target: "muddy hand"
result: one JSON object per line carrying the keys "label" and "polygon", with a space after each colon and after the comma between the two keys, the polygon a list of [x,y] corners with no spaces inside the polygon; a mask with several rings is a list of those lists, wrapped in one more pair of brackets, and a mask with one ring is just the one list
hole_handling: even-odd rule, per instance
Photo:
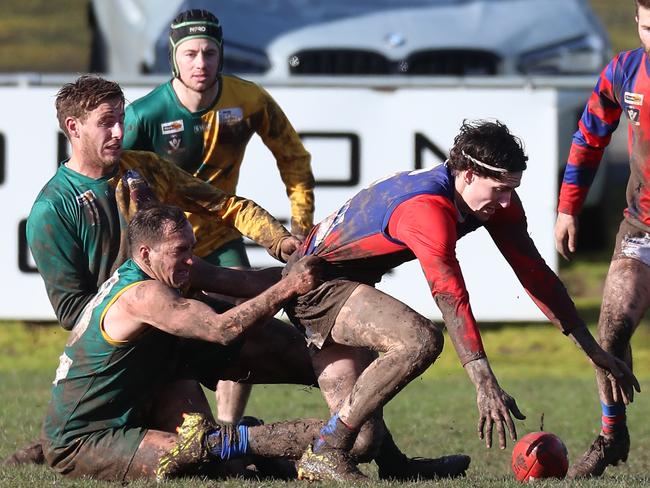
{"label": "muddy hand", "polygon": [[323,266],[324,262],[321,258],[314,256],[305,256],[298,260],[291,268],[285,279],[291,280],[297,294],[302,295],[312,290],[318,286],[323,282]]}
{"label": "muddy hand", "polygon": [[636,377],[626,363],[600,348],[590,355],[590,359],[595,366],[601,368],[610,382],[613,396],[616,402],[622,401],[627,405],[633,401],[634,391],[640,392],[640,385]]}
{"label": "muddy hand", "polygon": [[156,198],[145,179],[135,170],[127,170],[122,177],[123,185],[129,190],[130,204],[130,211],[136,211],[143,208],[148,203],[156,201]]}
{"label": "muddy hand", "polygon": [[478,435],[480,439],[486,439],[486,448],[491,448],[492,444],[492,437],[494,426],[496,425],[499,442],[499,447],[503,450],[506,446],[506,429],[508,430],[513,441],[517,439],[516,429],[513,421],[511,415],[520,420],[524,420],[525,416],[520,411],[516,404],[514,398],[509,395],[495,382],[488,382],[477,388],[477,404],[479,412],[479,419],[477,427]]}
{"label": "muddy hand", "polygon": [[280,244],[280,257],[283,262],[287,262],[290,256],[299,248],[302,243],[299,239],[293,236],[291,236],[282,240]]}

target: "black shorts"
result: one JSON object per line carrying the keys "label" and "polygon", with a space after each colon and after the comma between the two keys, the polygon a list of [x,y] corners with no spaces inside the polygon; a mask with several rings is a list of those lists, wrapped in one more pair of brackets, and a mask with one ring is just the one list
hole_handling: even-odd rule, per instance
{"label": "black shorts", "polygon": [[342,279],[335,279],[326,282],[310,292],[297,298],[284,307],[292,323],[304,333],[308,344],[321,348],[327,339],[342,307],[360,283]]}

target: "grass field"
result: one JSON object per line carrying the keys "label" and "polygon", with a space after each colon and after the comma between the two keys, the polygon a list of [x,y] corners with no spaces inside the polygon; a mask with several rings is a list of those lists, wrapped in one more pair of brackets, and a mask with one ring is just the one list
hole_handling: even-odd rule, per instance
{"label": "grass field", "polygon": [[[516,398],[527,419],[516,424],[520,435],[539,429],[540,417],[544,414],[544,427],[564,438],[572,460],[584,450],[596,434],[599,426],[599,411],[591,368],[573,344],[549,325],[518,326],[505,325],[484,330],[484,340],[494,368],[503,387]],[[519,486],[511,477],[509,465],[511,445],[504,452],[497,449],[487,450],[475,435],[476,409],[473,388],[458,363],[452,347],[448,343],[439,361],[389,404],[385,414],[398,443],[410,455],[438,456],[447,453],[464,452],[472,455],[473,461],[467,479],[430,483],[436,486]],[[49,387],[66,334],[57,328],[10,323],[0,325],[0,396],[2,403],[0,414],[0,458],[4,458],[16,448],[36,436],[49,395]],[[629,462],[623,467],[609,470],[601,481],[577,483],[574,486],[635,486],[650,485],[650,426],[645,420],[650,409],[650,395],[640,394],[628,413],[633,439]],[[317,390],[291,386],[260,386],[255,388],[247,412],[270,421],[303,416],[326,416],[326,410]],[[0,468],[0,486],[105,486],[98,482],[65,480],[43,467],[30,466],[18,469]],[[647,323],[641,326],[633,341],[638,375],[643,387],[650,385],[650,330]],[[169,483],[169,486],[215,486],[211,483],[196,480]],[[222,486],[260,486],[260,483],[232,480]],[[287,486],[284,482],[265,482],[263,486]],[[363,470],[376,477],[373,466],[366,465]],[[145,482],[132,486],[147,486]]]}

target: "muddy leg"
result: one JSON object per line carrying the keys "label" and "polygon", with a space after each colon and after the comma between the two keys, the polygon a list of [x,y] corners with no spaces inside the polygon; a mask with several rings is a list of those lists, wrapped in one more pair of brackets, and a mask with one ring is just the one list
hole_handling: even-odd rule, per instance
{"label": "muddy leg", "polygon": [[339,413],[339,417],[343,423],[352,429],[357,430],[371,417],[374,412],[379,410],[405,386],[413,379],[425,371],[439,355],[443,346],[443,336],[439,329],[430,321],[417,313],[401,302],[369,286],[360,285],[348,299],[339,314],[330,335],[332,342],[336,344],[370,349],[384,354],[372,362],[360,375],[350,393],[344,400]]}
{"label": "muddy leg", "polygon": [[[629,258],[618,258],[611,262],[606,281],[598,326],[599,342],[604,349],[625,361],[632,369],[632,361],[630,343],[631,338],[646,310],[650,304],[650,267],[637,260]],[[610,382],[601,370],[597,368],[596,373],[600,399],[604,403],[610,405],[615,403]]]}

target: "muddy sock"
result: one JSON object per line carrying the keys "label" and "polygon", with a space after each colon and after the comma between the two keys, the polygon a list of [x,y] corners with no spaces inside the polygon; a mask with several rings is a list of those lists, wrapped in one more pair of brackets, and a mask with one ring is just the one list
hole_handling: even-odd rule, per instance
{"label": "muddy sock", "polygon": [[215,457],[223,459],[228,459],[240,457],[247,453],[248,445],[248,426],[225,425],[213,430],[206,435],[206,442],[209,453]]}
{"label": "muddy sock", "polygon": [[352,447],[359,431],[350,428],[340,419],[337,412],[330,419],[324,427],[320,430],[319,437],[314,444],[312,452],[317,453],[328,447],[333,448],[347,450],[349,451]]}
{"label": "muddy sock", "polygon": [[385,432],[377,455],[374,460],[378,466],[390,466],[399,463],[406,462],[407,456],[401,452],[399,448],[396,444],[389,430],[385,427]]}
{"label": "muddy sock", "polygon": [[605,404],[601,400],[602,418],[602,433],[607,436],[612,436],[626,425],[626,406],[621,402],[610,405]]}
{"label": "muddy sock", "polygon": [[249,434],[248,453],[265,457],[285,457],[293,459],[299,459],[311,443],[318,438],[320,429],[324,426],[324,421],[320,419],[301,419],[292,421],[278,422],[249,428]]}

